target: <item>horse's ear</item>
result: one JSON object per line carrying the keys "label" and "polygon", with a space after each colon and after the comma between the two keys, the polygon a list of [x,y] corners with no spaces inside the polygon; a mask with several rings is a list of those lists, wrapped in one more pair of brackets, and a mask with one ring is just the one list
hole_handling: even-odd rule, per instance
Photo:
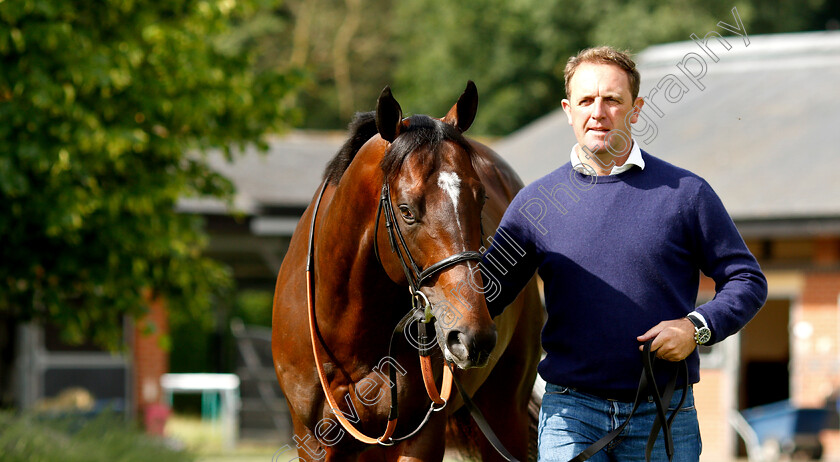
{"label": "horse's ear", "polygon": [[458,128],[461,132],[465,132],[471,125],[474,121],[478,105],[478,96],[477,89],[473,81],[469,80],[467,84],[466,88],[454,106],[453,106],[442,120]]}
{"label": "horse's ear", "polygon": [[402,119],[402,112],[399,104],[392,95],[390,86],[386,86],[382,91],[377,101],[375,118],[377,130],[382,138],[389,142],[393,142],[399,133],[399,130]]}

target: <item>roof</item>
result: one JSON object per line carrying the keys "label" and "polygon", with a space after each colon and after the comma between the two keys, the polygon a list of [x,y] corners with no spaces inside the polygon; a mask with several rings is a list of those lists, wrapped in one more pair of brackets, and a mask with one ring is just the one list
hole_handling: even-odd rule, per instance
{"label": "roof", "polygon": [[[748,46],[741,37],[724,37],[731,47],[728,51],[713,38],[707,43],[720,61],[715,62],[699,45],[691,41],[649,47],[637,57],[642,81],[640,96],[647,96],[669,74],[680,79],[687,90],[676,103],[667,102],[662,91],[651,99],[663,114],[659,117],[648,103],[642,112],[655,124],[656,132],[636,133],[644,130],[643,118],[634,127],[634,138],[649,153],[700,175],[712,185],[735,220],[800,219],[820,217],[840,217],[840,182],[836,178],[840,168],[840,108],[837,97],[840,80],[840,32],[808,33],[750,36]],[[492,146],[510,163],[527,184],[566,162],[576,139],[561,108],[540,119]],[[676,66],[684,61],[689,71],[701,75],[703,64],[707,72],[699,80],[702,91]]]}
{"label": "roof", "polygon": [[[314,132],[295,131],[285,135],[268,138],[269,150],[263,153],[250,146],[244,153],[236,156],[233,163],[227,161],[221,153],[211,153],[208,158],[211,167],[232,181],[238,190],[233,204],[237,210],[250,214],[258,214],[269,208],[287,208],[297,215],[311,201],[322,179],[325,166],[343,144],[346,134],[342,132]],[[228,212],[226,205],[216,200],[200,199],[181,199],[178,205],[179,210],[195,213],[223,214]]]}

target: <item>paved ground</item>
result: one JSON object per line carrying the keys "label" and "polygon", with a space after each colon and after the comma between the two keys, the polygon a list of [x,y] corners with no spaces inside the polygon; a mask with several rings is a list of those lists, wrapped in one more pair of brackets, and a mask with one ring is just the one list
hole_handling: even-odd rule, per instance
{"label": "paved ground", "polygon": [[[232,451],[227,451],[222,448],[222,438],[220,426],[211,422],[203,422],[197,417],[187,417],[175,415],[168,421],[165,434],[177,444],[197,455],[196,462],[290,462],[298,456],[293,450],[278,451],[283,447],[283,443],[274,444],[263,441],[255,441],[246,440],[240,441],[236,449]],[[446,457],[444,462],[461,462],[455,453]],[[710,461],[706,460],[703,462],[747,462],[746,459],[727,461]]]}
{"label": "paved ground", "polygon": [[[248,447],[246,443],[233,452],[218,452],[211,454],[204,454],[199,456],[196,462],[288,462],[294,460],[297,455],[292,450],[279,454],[274,460],[275,453],[272,449],[264,446],[261,447],[253,446]],[[453,457],[446,457],[443,462],[460,462],[460,459]]]}

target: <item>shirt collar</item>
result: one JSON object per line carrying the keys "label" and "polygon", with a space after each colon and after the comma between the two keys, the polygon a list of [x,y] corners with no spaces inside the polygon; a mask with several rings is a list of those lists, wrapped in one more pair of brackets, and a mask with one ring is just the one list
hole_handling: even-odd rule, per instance
{"label": "shirt collar", "polygon": [[[633,138],[633,144],[629,155],[625,163],[621,166],[613,166],[610,175],[615,175],[628,170],[634,166],[638,166],[642,171],[645,167],[645,163],[638,144]],[[579,144],[575,144],[571,149],[570,160],[573,168],[577,171],[583,174],[590,175],[591,169],[584,166],[578,157],[576,149]]]}

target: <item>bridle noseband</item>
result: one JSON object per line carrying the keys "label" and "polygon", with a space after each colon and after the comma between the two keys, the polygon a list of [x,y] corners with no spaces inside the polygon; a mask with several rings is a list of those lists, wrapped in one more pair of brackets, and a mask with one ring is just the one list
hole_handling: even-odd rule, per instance
{"label": "bridle noseband", "polygon": [[[374,236],[374,246],[375,256],[384,269],[378,250],[378,233],[380,216],[384,209],[385,223],[392,253],[396,253],[409,284],[409,289],[412,296],[412,306],[417,310],[416,300],[422,298],[415,294],[423,294],[418,290],[426,280],[449,267],[464,261],[482,261],[482,255],[476,251],[465,251],[451,255],[429,266],[421,271],[410,251],[396,221],[395,213],[390,200],[390,191],[387,176],[384,180],[376,217]],[[428,299],[423,296],[424,301],[428,304]]]}

